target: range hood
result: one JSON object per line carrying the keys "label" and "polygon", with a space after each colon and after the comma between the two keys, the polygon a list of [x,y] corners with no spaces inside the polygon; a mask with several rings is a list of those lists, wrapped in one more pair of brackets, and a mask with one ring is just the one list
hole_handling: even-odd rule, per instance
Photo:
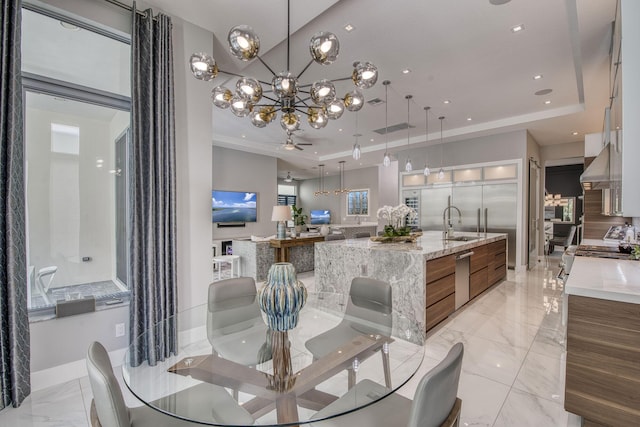
{"label": "range hood", "polygon": [[588,190],[607,189],[611,187],[610,166],[610,157],[611,143],[608,143],[601,151],[580,177],[580,182],[584,190]]}

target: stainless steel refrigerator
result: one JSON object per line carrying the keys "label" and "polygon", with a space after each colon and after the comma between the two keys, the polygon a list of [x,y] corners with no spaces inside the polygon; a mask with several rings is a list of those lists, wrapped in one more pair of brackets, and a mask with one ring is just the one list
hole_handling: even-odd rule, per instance
{"label": "stainless steel refrigerator", "polygon": [[470,185],[447,187],[439,187],[422,189],[420,197],[420,225],[423,230],[443,230],[442,217],[444,209],[447,205],[448,195],[452,198],[451,203],[461,210],[462,216],[462,223],[458,223],[458,216],[455,210],[451,210],[452,222],[455,231],[462,231],[468,233],[506,233],[508,237],[508,266],[514,269],[516,257],[517,196],[517,183],[498,183],[496,184]]}

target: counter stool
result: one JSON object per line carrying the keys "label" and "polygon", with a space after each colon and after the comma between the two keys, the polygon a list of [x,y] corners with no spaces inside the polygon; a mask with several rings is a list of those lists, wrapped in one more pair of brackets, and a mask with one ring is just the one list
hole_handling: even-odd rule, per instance
{"label": "counter stool", "polygon": [[222,256],[217,256],[213,258],[213,263],[217,265],[218,271],[218,280],[221,280],[221,265],[225,263],[230,264],[231,268],[231,278],[235,277],[235,264],[237,261],[237,265],[238,277],[242,276],[241,275],[241,270],[240,255],[220,255]]}

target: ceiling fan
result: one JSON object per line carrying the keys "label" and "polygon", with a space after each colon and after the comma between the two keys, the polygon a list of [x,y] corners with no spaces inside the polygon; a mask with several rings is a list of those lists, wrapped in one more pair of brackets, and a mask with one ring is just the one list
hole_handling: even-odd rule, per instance
{"label": "ceiling fan", "polygon": [[311,146],[312,144],[313,143],[295,142],[293,140],[293,135],[291,132],[287,131],[287,136],[286,141],[282,144],[282,148],[286,150],[292,150],[296,149],[298,150],[302,150],[304,149],[299,146]]}

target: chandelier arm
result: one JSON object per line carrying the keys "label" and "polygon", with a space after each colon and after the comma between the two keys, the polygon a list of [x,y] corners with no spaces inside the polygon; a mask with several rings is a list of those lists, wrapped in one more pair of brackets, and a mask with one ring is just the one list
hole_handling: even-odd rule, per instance
{"label": "chandelier arm", "polygon": [[309,116],[309,113],[300,108],[296,107],[294,107],[295,111],[300,112],[298,113],[304,114],[308,116]]}
{"label": "chandelier arm", "polygon": [[[256,58],[271,72],[273,76],[276,76],[276,74],[270,66],[258,55],[256,55]],[[265,83],[263,84],[269,85],[272,83]]]}
{"label": "chandelier arm", "polygon": [[[242,78],[247,76],[244,76],[240,74],[219,69],[218,72],[223,74],[227,74],[228,75]],[[256,80],[263,85],[270,87],[271,83],[272,82],[261,81],[263,80]]]}
{"label": "chandelier arm", "polygon": [[300,98],[302,97],[297,96],[297,99],[307,107],[309,107],[309,105],[305,102],[312,98],[310,96],[305,98]]}
{"label": "chandelier arm", "polygon": [[297,79],[300,79],[301,77],[307,70],[312,64],[314,61],[312,58],[308,63],[302,70],[299,74],[298,73]]}
{"label": "chandelier arm", "polygon": [[262,98],[264,98],[271,101],[275,103],[278,103],[278,100],[274,98],[269,97],[264,95],[264,92]]}
{"label": "chandelier arm", "polygon": [[334,82],[336,82],[350,80],[353,78],[350,76],[348,76],[346,77],[336,79],[332,79],[329,81]]}

